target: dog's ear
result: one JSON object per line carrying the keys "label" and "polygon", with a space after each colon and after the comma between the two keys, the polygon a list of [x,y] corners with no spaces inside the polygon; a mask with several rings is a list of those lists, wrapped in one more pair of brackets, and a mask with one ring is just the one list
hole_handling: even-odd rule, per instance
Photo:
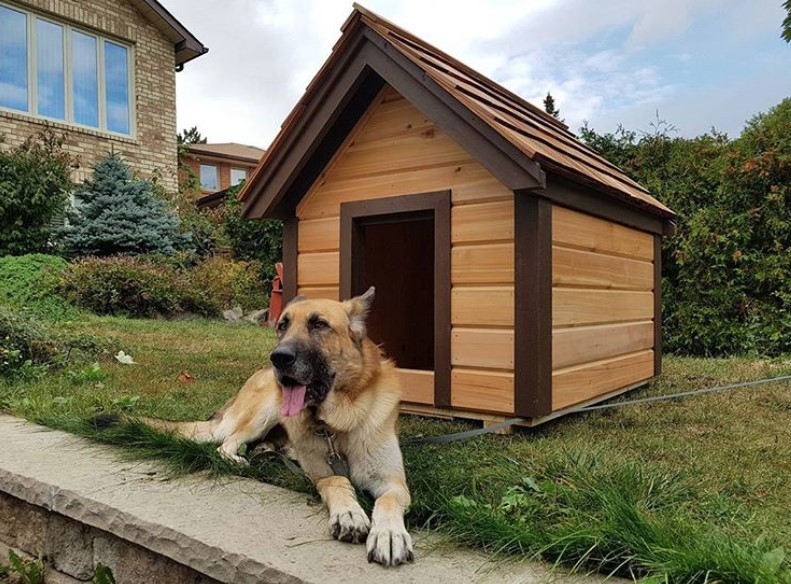
{"label": "dog's ear", "polygon": [[344,302],[346,308],[350,319],[350,329],[355,339],[359,342],[366,336],[366,319],[374,300],[375,294],[375,289],[372,285],[365,293]]}

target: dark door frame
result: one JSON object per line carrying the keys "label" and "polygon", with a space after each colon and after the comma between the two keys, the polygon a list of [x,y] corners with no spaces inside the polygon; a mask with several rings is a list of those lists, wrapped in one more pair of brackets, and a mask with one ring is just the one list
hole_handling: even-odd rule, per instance
{"label": "dark door frame", "polygon": [[410,215],[415,216],[422,212],[433,213],[434,225],[434,407],[450,407],[451,361],[451,279],[450,190],[435,192],[388,197],[355,202],[342,203],[340,207],[340,297],[345,300],[352,296],[355,288],[352,252],[357,243],[361,227],[367,221],[408,220]]}

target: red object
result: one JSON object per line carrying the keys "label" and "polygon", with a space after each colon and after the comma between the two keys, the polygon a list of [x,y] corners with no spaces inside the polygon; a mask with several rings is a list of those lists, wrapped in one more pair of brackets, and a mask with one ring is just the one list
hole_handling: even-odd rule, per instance
{"label": "red object", "polygon": [[272,290],[270,298],[268,318],[268,324],[270,328],[274,328],[279,318],[283,308],[283,289],[282,285],[283,271],[283,263],[275,263],[276,276],[272,279]]}

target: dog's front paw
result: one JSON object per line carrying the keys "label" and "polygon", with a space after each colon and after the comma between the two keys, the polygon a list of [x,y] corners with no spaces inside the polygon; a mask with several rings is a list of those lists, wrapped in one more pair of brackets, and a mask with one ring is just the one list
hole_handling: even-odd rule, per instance
{"label": "dog's front paw", "polygon": [[403,526],[381,526],[374,525],[368,536],[367,543],[367,557],[369,562],[375,562],[387,567],[415,561],[411,537]]}
{"label": "dog's front paw", "polygon": [[365,542],[369,532],[370,526],[370,521],[362,509],[350,509],[334,514],[330,518],[330,530],[333,537],[341,541],[352,543],[361,543]]}

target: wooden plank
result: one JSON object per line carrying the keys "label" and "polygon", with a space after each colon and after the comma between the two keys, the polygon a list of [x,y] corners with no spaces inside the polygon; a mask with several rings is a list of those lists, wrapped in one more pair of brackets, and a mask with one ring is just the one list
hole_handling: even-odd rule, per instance
{"label": "wooden plank", "polygon": [[456,287],[452,289],[451,298],[451,321],[454,326],[498,326],[513,327],[514,321],[514,289],[512,285],[507,287]]}
{"label": "wooden plank", "polygon": [[298,272],[297,276],[298,286],[321,287],[338,286],[339,282],[339,252],[329,252],[327,253],[309,253],[299,254],[298,259]]}
{"label": "wooden plank", "polygon": [[650,234],[562,207],[553,206],[552,223],[553,243],[589,251],[639,259],[649,262],[653,260],[654,252],[653,238]]}
{"label": "wooden plank", "polygon": [[451,374],[451,403],[454,408],[469,409],[469,410],[512,414],[514,410],[514,377],[512,373],[470,370],[454,368]]}
{"label": "wooden plank", "polygon": [[453,205],[479,201],[510,199],[514,194],[498,181],[478,163],[470,160],[462,164],[444,165],[420,170],[402,169],[388,174],[343,180],[338,180],[330,173],[318,179],[297,209],[297,215],[301,220],[339,215],[340,203],[384,197],[435,191],[451,188]]}
{"label": "wooden plank", "polygon": [[454,246],[451,251],[451,284],[508,284],[514,282],[514,243],[505,244],[492,244],[465,246]]}
{"label": "wooden plank", "polygon": [[486,203],[457,206],[453,207],[451,215],[451,240],[453,244],[462,243],[505,241],[512,241],[514,237],[514,205],[513,198],[508,200]]}
{"label": "wooden plank", "polygon": [[563,369],[553,372],[552,400],[553,410],[558,410],[651,378],[653,374],[654,358],[652,349],[636,353]]}
{"label": "wooden plank", "polygon": [[299,221],[298,234],[298,245],[299,253],[312,252],[338,251],[340,243],[340,221],[339,217],[331,217],[324,219],[316,219]]}
{"label": "wooden plank", "polygon": [[402,387],[402,392],[401,401],[406,402],[432,405],[434,402],[434,371],[429,371],[397,368]]}
{"label": "wooden plank", "polygon": [[512,369],[514,364],[514,337],[513,330],[461,328],[453,327],[451,335],[451,362],[453,366],[494,368],[499,369]]}
{"label": "wooden plank", "polygon": [[573,289],[553,288],[552,327],[579,326],[603,323],[612,323],[628,321],[639,321],[651,320],[653,316],[653,293],[612,290]]}
{"label": "wooden plank", "polygon": [[552,263],[553,267],[552,286],[580,286],[584,287],[627,290],[653,290],[654,267],[652,263],[562,247],[553,246]]}
{"label": "wooden plank", "polygon": [[383,102],[377,106],[376,111],[352,142],[351,147],[369,142],[374,142],[382,139],[412,132],[420,132],[434,127],[434,123],[403,98],[399,99]]}
{"label": "wooden plank", "polygon": [[309,299],[322,299],[339,300],[339,287],[300,287],[298,290],[298,294],[306,297]]}
{"label": "wooden plank", "polygon": [[357,145],[353,144],[348,148],[331,173],[335,179],[340,180],[355,177],[366,177],[406,169],[417,169],[465,162],[470,160],[469,154],[458,146],[451,138],[436,128],[429,128],[421,132],[409,132],[399,135]]}
{"label": "wooden plank", "polygon": [[651,349],[653,345],[654,326],[652,321],[632,323],[624,323],[612,325],[600,325],[559,329],[553,331],[552,347],[553,369],[562,368],[644,350]]}

